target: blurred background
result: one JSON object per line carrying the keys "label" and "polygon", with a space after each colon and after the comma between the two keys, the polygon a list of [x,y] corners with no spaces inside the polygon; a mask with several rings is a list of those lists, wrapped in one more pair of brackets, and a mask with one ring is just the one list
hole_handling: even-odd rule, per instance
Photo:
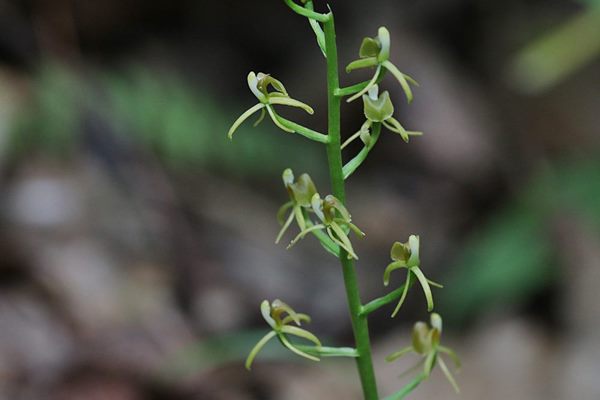
{"label": "blurred background", "polygon": [[[314,117],[282,109],[284,116],[322,131],[326,129],[325,65],[308,23],[279,1],[105,0],[0,0],[0,399],[103,400],[176,399],[239,400],[360,399],[360,388],[352,360],[324,360],[319,365],[290,355],[273,342],[258,356],[251,374],[243,369],[243,360],[255,341],[268,330],[257,308],[262,300],[279,298],[314,318],[310,329],[329,345],[353,345],[339,265],[310,237],[288,250],[272,243],[279,229],[274,213],[288,199],[280,178],[283,168],[310,173],[323,194],[328,186],[324,149],[317,144],[276,130],[268,119],[255,129],[246,122],[230,144],[225,135],[234,118],[257,101],[245,85],[249,70],[270,72],[284,83],[292,96],[314,106]],[[392,34],[392,62],[421,83],[408,107],[396,82],[389,76],[384,83],[396,105],[396,117],[408,128],[426,133],[408,144],[386,131],[361,169],[348,180],[348,207],[368,238],[354,243],[361,257],[358,267],[364,301],[387,293],[381,282],[392,243],[420,233],[423,270],[446,287],[434,292],[437,308],[445,320],[444,341],[461,355],[464,367],[457,377],[465,399],[600,399],[600,304],[597,297],[600,269],[600,2],[588,0],[487,0],[334,1],[341,66],[356,58],[361,40],[385,24]],[[370,318],[375,361],[383,396],[391,393],[410,379],[400,375],[416,358],[385,364],[384,356],[409,344],[412,323],[427,319],[423,295],[414,287],[399,317],[391,320],[392,304]],[[458,398],[438,370],[415,394],[413,399]],[[348,137],[363,123],[362,104],[343,105],[343,133]],[[369,78],[369,70],[341,76],[344,86]],[[392,285],[404,281],[398,273]]]}

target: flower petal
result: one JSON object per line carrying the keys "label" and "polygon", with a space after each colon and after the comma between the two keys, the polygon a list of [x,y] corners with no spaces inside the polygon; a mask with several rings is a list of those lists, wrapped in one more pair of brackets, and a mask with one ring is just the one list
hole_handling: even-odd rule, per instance
{"label": "flower petal", "polygon": [[262,108],[261,111],[261,113],[258,119],[254,122],[253,127],[255,127],[257,126],[261,123],[264,118],[266,114],[266,112],[264,108]]}
{"label": "flower petal", "polygon": [[302,357],[315,361],[319,361],[319,358],[316,357],[308,354],[300,350],[294,346],[293,345],[283,334],[279,334],[278,337],[284,346],[293,352]]}
{"label": "flower petal", "polygon": [[245,362],[245,368],[250,371],[253,361],[257,355],[271,338],[272,338],[276,335],[276,331],[271,331],[268,333],[262,338],[257,343],[252,349],[249,354]]}
{"label": "flower petal", "polygon": [[264,300],[261,304],[260,308],[261,312],[262,315],[266,322],[275,330],[277,326],[275,321],[271,315],[271,306],[268,300]]}
{"label": "flower petal", "polygon": [[369,89],[375,85],[381,68],[381,65],[377,64],[377,67],[375,72],[372,78],[367,85],[367,86],[346,100],[348,103],[353,101],[369,91]]}
{"label": "flower petal", "polygon": [[404,348],[385,357],[385,361],[388,362],[392,362],[411,352],[413,350],[412,346],[408,346]]}
{"label": "flower petal", "polygon": [[375,57],[371,57],[367,58],[363,58],[353,61],[346,66],[346,72],[348,73],[356,69],[359,69],[371,67],[378,65],[377,58]]}
{"label": "flower petal", "polygon": [[294,99],[287,97],[275,97],[269,99],[269,103],[272,104],[286,105],[289,106],[303,109],[304,110],[309,114],[314,114],[314,110],[308,105],[304,103]]}
{"label": "flower petal", "polygon": [[289,227],[294,218],[294,212],[290,212],[289,216],[283,225],[276,238],[275,243],[276,244],[278,244],[284,234]]}
{"label": "flower petal", "polygon": [[298,327],[286,325],[282,327],[281,331],[284,333],[291,334],[303,338],[312,342],[317,346],[321,347],[321,342],[315,335],[308,331],[304,329]]}
{"label": "flower petal", "polygon": [[384,272],[383,276],[383,280],[384,286],[388,286],[391,273],[395,270],[402,268],[407,268],[406,264],[403,260],[399,260],[391,263],[387,266]]}
{"label": "flower petal", "polygon": [[296,244],[296,242],[304,238],[305,235],[313,231],[326,228],[324,227],[326,226],[322,224],[318,224],[309,227],[303,230],[288,244],[287,249],[289,249]]}
{"label": "flower petal", "polygon": [[415,274],[421,285],[426,298],[428,311],[432,311],[434,307],[432,292],[428,282],[423,273],[419,267],[413,267],[409,269]]}
{"label": "flower petal", "polygon": [[276,126],[285,131],[290,133],[294,133],[295,131],[283,125],[278,119],[278,118],[271,105],[267,104],[266,106],[267,112],[268,110],[269,115]]}
{"label": "flower petal", "polygon": [[460,393],[460,389],[457,383],[442,358],[438,356],[438,363],[444,374],[454,389],[456,393]]}
{"label": "flower petal", "polygon": [[403,291],[401,296],[391,316],[393,318],[396,316],[402,306],[407,294],[409,288],[411,284],[411,276],[410,271],[407,275],[406,281],[405,282]]}
{"label": "flower petal", "polygon": [[384,67],[394,75],[400,84],[406,96],[408,103],[412,102],[413,98],[413,94],[408,81],[405,75],[400,71],[399,71],[397,67],[388,60],[384,61],[380,64]]}
{"label": "flower petal", "polygon": [[242,115],[235,120],[235,121],[230,128],[227,135],[229,139],[232,139],[233,135],[239,126],[247,119],[253,114],[259,110],[265,107],[265,104],[259,103],[246,110]]}

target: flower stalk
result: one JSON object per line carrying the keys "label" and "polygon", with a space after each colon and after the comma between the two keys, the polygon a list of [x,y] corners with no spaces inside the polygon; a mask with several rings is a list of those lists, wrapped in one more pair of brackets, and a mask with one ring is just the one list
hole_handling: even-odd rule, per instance
{"label": "flower stalk", "polygon": [[[417,85],[415,81],[390,62],[390,35],[385,27],[380,27],[376,38],[365,38],[360,46],[359,57],[345,68],[348,72],[361,68],[375,68],[374,76],[369,80],[342,88],[339,83],[339,70],[334,17],[331,10],[324,14],[315,11],[312,0],[283,0],[297,14],[307,18],[326,61],[327,85],[327,134],[321,133],[286,119],[276,113],[275,106],[287,106],[300,108],[312,115],[313,110],[310,106],[290,97],[283,84],[268,74],[250,72],[247,85],[260,102],[241,115],[227,132],[230,139],[243,122],[256,112],[261,112],[256,126],[267,114],[277,127],[287,132],[293,132],[325,145],[331,192],[322,198],[309,174],[302,174],[296,179],[291,169],[286,169],[281,177],[290,198],[280,208],[277,215],[281,228],[274,242],[279,243],[295,222],[299,231],[289,244],[288,249],[310,234],[318,240],[324,249],[339,259],[343,278],[354,339],[354,347],[337,347],[323,346],[317,336],[300,326],[311,320],[308,315],[295,312],[290,306],[278,300],[261,303],[262,316],[271,328],[250,352],[246,361],[248,370],[263,347],[272,339],[277,338],[283,346],[295,354],[316,362],[322,357],[345,357],[355,359],[364,400],[379,400],[379,396],[372,358],[368,319],[370,314],[398,300],[393,316],[400,310],[409,289],[415,282],[419,283],[425,295],[428,311],[432,312],[434,306],[431,286],[442,287],[425,277],[420,267],[418,235],[411,235],[406,243],[395,242],[391,251],[392,261],[384,271],[384,285],[388,286],[391,274],[395,269],[407,268],[407,276],[404,284],[385,295],[362,305],[355,262],[359,258],[349,235],[363,237],[364,233],[354,224],[346,204],[345,180],[358,169],[379,140],[382,127],[399,135],[408,144],[410,136],[421,136],[422,132],[406,130],[393,116],[394,108],[388,91],[379,92],[379,86],[388,71],[399,81],[409,103],[414,96],[409,84]],[[413,344],[389,356],[388,362],[412,352],[422,356],[423,371],[399,391],[385,399],[390,400],[403,399],[428,377],[434,365],[438,365],[456,388],[456,383],[439,354],[445,354],[457,361],[455,354],[449,349],[440,345],[441,317],[433,312],[430,327],[423,323],[417,323],[413,332]],[[365,121],[359,129],[342,142],[340,114],[342,99],[348,96],[348,101],[363,98]],[[358,139],[363,143],[363,148],[344,165],[341,152]]]}

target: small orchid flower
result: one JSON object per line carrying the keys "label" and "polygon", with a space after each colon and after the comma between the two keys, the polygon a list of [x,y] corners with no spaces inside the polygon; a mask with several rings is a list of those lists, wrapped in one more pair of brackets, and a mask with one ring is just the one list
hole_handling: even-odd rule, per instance
{"label": "small orchid flower", "polygon": [[413,100],[413,95],[409,84],[418,85],[418,83],[411,77],[399,71],[397,67],[389,61],[390,53],[390,35],[388,30],[384,27],[378,28],[378,35],[374,38],[367,37],[363,39],[359,52],[359,59],[352,62],[346,67],[346,72],[351,72],[352,70],[370,67],[376,67],[375,73],[365,88],[352,96],[346,101],[351,102],[367,92],[376,82],[383,68],[392,73],[400,83],[409,103]]}
{"label": "small orchid flower", "polygon": [[414,324],[412,335],[412,345],[404,348],[387,356],[385,361],[392,362],[411,352],[418,354],[422,359],[417,365],[410,370],[423,364],[424,367],[421,380],[425,380],[429,377],[434,366],[437,363],[446,377],[457,393],[460,391],[456,382],[440,353],[448,355],[454,362],[458,369],[460,366],[460,361],[454,351],[449,348],[440,345],[442,329],[442,320],[439,314],[432,313],[430,319],[430,327],[424,322],[418,322]]}
{"label": "small orchid flower", "polygon": [[384,285],[388,287],[391,272],[397,269],[404,268],[408,270],[407,276],[402,294],[398,303],[392,315],[393,318],[397,313],[405,300],[408,290],[411,285],[411,276],[415,275],[421,285],[426,298],[428,311],[432,310],[434,306],[430,285],[437,287],[443,287],[442,285],[427,279],[419,267],[420,263],[419,252],[419,236],[415,235],[410,235],[408,242],[404,243],[399,242],[395,242],[391,249],[391,259],[394,261],[385,268],[383,279]]}
{"label": "small orchid flower", "polygon": [[[246,360],[245,365],[246,369],[250,370],[253,362],[257,355],[270,339],[277,337],[284,346],[296,354],[308,359],[315,361],[319,361],[318,357],[308,354],[297,347],[288,339],[288,335],[299,337],[314,343],[319,349],[321,346],[321,342],[315,335],[308,331],[299,327],[302,322],[310,323],[310,317],[305,314],[295,312],[290,306],[278,299],[270,303],[265,299],[261,304],[261,312],[264,319],[270,326],[273,329],[260,339],[250,352]],[[294,322],[297,326],[290,325]]]}
{"label": "small orchid flower", "polygon": [[389,130],[400,135],[404,141],[408,143],[410,136],[422,136],[423,133],[419,131],[413,131],[407,130],[392,116],[394,112],[394,107],[389,96],[389,92],[385,91],[379,95],[379,86],[376,84],[369,89],[368,94],[363,95],[364,113],[366,120],[362,125],[359,131],[351,136],[342,144],[341,148],[344,148],[358,137],[368,147],[372,141],[371,133],[371,129],[374,123],[380,123]]}
{"label": "small orchid flower", "polygon": [[323,200],[318,193],[314,193],[311,199],[311,211],[315,213],[318,218],[321,222],[306,228],[299,233],[289,245],[288,248],[294,245],[297,241],[301,239],[308,233],[317,230],[325,230],[332,241],[345,250],[348,254],[348,258],[358,258],[347,235],[348,231],[352,230],[357,235],[362,238],[366,235],[354,224],[351,221],[351,216],[345,206],[337,198],[332,195],[327,195]]}
{"label": "small orchid flower", "polygon": [[[311,208],[311,199],[317,192],[316,188],[311,178],[308,174],[304,173],[294,183],[294,175],[292,170],[288,168],[284,171],[282,176],[284,184],[290,196],[290,201],[281,206],[277,214],[277,218],[282,225],[282,227],[274,243],[278,243],[295,218],[299,228],[303,232],[306,228],[306,222],[303,211]],[[293,208],[287,218],[283,217],[289,208]]]}
{"label": "small orchid flower", "polygon": [[[250,108],[241,115],[233,124],[228,132],[228,136],[231,140],[234,133],[243,122],[256,112],[261,111],[259,118],[254,124],[255,127],[262,121],[267,113],[275,124],[281,129],[291,133],[296,132],[292,129],[285,126],[280,122],[276,113],[273,107],[275,105],[284,105],[304,109],[308,114],[313,114],[314,110],[308,105],[292,98],[288,94],[283,84],[278,80],[267,74],[250,72],[247,78],[249,88],[258,99],[259,103]],[[274,91],[268,91],[270,86]]]}

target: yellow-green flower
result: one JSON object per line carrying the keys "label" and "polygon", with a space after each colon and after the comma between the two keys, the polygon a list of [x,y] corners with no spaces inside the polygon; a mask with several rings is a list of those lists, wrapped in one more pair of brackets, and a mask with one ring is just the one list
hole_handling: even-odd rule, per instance
{"label": "yellow-green flower", "polygon": [[341,148],[343,149],[354,140],[359,137],[366,147],[371,143],[371,128],[374,123],[380,123],[389,130],[400,135],[404,141],[408,143],[410,136],[422,136],[423,132],[406,130],[393,116],[394,111],[394,107],[387,90],[380,94],[378,84],[374,84],[368,91],[368,93],[362,96],[364,105],[363,111],[366,119],[359,130],[351,136],[342,144]]}
{"label": "yellow-green flower", "polygon": [[[305,358],[315,361],[319,361],[318,357],[308,354],[297,347],[289,340],[288,335],[299,337],[314,343],[317,347],[321,347],[321,342],[314,334],[304,329],[300,328],[302,322],[310,322],[310,317],[305,314],[295,312],[290,306],[278,299],[270,303],[265,299],[261,304],[261,312],[263,317],[272,329],[272,330],[260,339],[250,352],[245,362],[245,366],[249,371],[256,356],[269,340],[275,337],[287,348],[293,352]],[[293,323],[298,326],[291,325]]]}
{"label": "yellow-green flower", "polygon": [[426,298],[428,311],[432,310],[434,306],[430,285],[441,288],[443,286],[426,278],[419,267],[420,263],[419,252],[419,236],[415,235],[411,235],[406,243],[396,242],[392,246],[390,255],[393,262],[388,265],[384,271],[383,280],[385,286],[389,285],[390,273],[397,269],[404,268],[408,269],[407,275],[402,294],[394,311],[392,317],[396,315],[403,303],[411,283],[412,275],[416,277],[422,288]]}
{"label": "yellow-green flower", "polygon": [[384,27],[379,27],[377,36],[373,38],[369,37],[364,38],[359,51],[359,58],[347,65],[346,70],[348,72],[357,69],[372,67],[376,68],[375,73],[365,88],[346,100],[350,102],[358,98],[367,92],[376,82],[382,70],[385,69],[393,74],[400,84],[406,96],[409,103],[413,100],[413,95],[409,83],[419,85],[414,79],[398,70],[396,66],[389,61],[390,53],[390,35],[388,30]]}
{"label": "yellow-green flower", "polygon": [[[292,98],[288,94],[283,84],[278,80],[267,74],[250,72],[247,78],[249,88],[259,101],[259,103],[250,108],[241,115],[232,125],[228,132],[228,137],[231,139],[238,127],[247,119],[256,112],[261,111],[259,118],[254,124],[255,127],[262,121],[267,113],[275,124],[281,129],[292,134],[294,130],[283,125],[280,121],[273,107],[275,105],[284,105],[303,109],[310,114],[314,113],[313,109],[308,105]],[[270,87],[274,90],[269,91]]]}
{"label": "yellow-green flower", "polygon": [[437,364],[457,393],[460,391],[456,382],[440,353],[448,355],[454,362],[458,369],[460,366],[460,361],[454,351],[447,347],[440,345],[442,329],[442,319],[438,313],[432,313],[430,319],[430,327],[424,322],[418,322],[414,324],[412,335],[412,345],[404,348],[387,356],[385,361],[392,362],[409,353],[414,352],[422,358],[416,366],[410,370],[423,364],[422,380],[428,379],[435,364]]}
{"label": "yellow-green flower", "polygon": [[318,193],[312,195],[310,211],[314,213],[320,221],[320,223],[311,225],[300,232],[289,245],[288,248],[294,245],[297,241],[301,239],[308,233],[317,230],[325,230],[332,241],[347,252],[347,257],[357,259],[358,258],[348,237],[348,232],[351,230],[358,236],[362,238],[365,234],[356,225],[352,223],[351,215],[343,204],[334,195],[327,195],[323,200]]}
{"label": "yellow-green flower", "polygon": [[[281,206],[277,214],[277,218],[282,225],[282,227],[274,243],[278,243],[295,218],[299,228],[302,231],[306,229],[306,221],[303,210],[309,210],[311,207],[311,200],[313,196],[317,191],[315,186],[310,176],[305,173],[300,176],[297,181],[294,181],[294,175],[292,170],[288,168],[282,174],[283,181],[290,197],[290,201]],[[291,208],[292,210],[286,219],[285,214]]]}

